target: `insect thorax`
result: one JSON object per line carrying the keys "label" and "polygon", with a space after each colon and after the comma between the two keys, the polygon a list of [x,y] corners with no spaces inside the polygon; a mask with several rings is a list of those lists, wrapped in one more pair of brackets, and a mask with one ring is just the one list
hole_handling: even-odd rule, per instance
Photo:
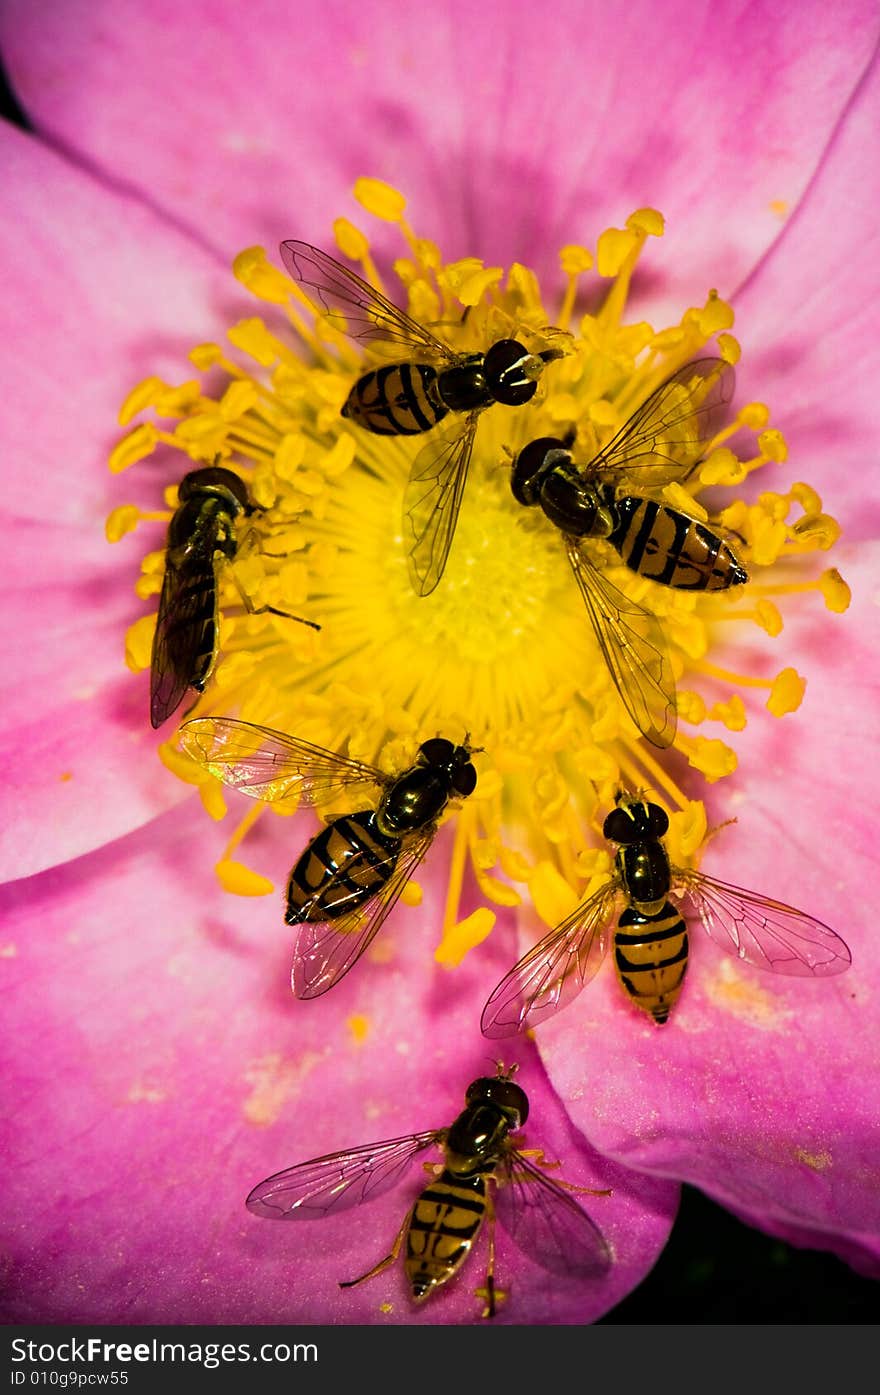
{"label": "insect thorax", "polygon": [[628,898],[644,914],[650,915],[660,911],[670,888],[671,878],[668,857],[660,841],[650,841],[622,847],[618,850],[617,864]]}
{"label": "insect thorax", "polygon": [[407,833],[415,832],[436,819],[443,810],[450,796],[450,783],[448,775],[444,770],[423,766],[415,766],[398,778],[383,797],[376,811],[376,824],[382,834],[398,838]]}

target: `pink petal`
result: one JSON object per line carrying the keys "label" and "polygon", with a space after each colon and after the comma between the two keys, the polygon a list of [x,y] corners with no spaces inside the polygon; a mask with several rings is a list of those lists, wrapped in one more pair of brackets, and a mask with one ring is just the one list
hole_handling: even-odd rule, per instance
{"label": "pink petal", "polygon": [[871,179],[865,175],[878,161],[877,105],[880,94],[880,62],[875,61],[852,101],[815,180],[767,260],[736,298],[737,331],[745,352],[739,376],[738,402],[756,397],[771,404],[774,424],[785,434],[791,456],[781,472],[761,471],[760,488],[785,488],[777,480],[807,479],[822,494],[825,507],[842,523],[848,540],[880,536],[880,497],[871,480],[869,463],[880,435],[877,387],[880,359],[874,307],[880,294],[880,244]]}
{"label": "pink petal", "polygon": [[144,550],[163,545],[161,524],[109,547],[104,536],[105,517],[121,501],[159,508],[170,473],[150,461],[114,481],[105,463],[121,432],[116,423],[119,406],[136,381],[154,371],[176,382],[187,378],[187,348],[220,332],[220,314],[235,300],[234,282],[197,249],[136,202],[104,188],[32,139],[6,126],[0,130],[0,159],[7,174],[0,196],[0,261],[7,270],[3,301],[14,332],[0,338],[0,368],[6,405],[0,421],[0,450],[5,467],[2,499],[5,575],[2,633],[7,664],[3,720],[0,726],[0,771],[16,802],[16,819],[4,821],[0,845],[0,878],[23,877],[118,838],[182,797],[184,790],[155,760],[156,739],[148,725],[148,678],[129,674],[124,663],[124,631],[146,608],[132,592]]}
{"label": "pink petal", "polygon": [[[357,1210],[322,1221],[275,1225],[246,1213],[243,1200],[255,1183],[292,1163],[365,1142],[448,1125],[461,1108],[467,1083],[494,1070],[477,1021],[487,973],[501,967],[498,957],[448,974],[432,963],[450,839],[441,833],[421,880],[427,894],[421,911],[398,906],[377,941],[383,963],[371,955],[327,996],[314,1003],[293,1000],[289,986],[292,934],[282,923],[279,898],[241,901],[220,893],[209,869],[221,841],[190,803],[112,847],[1,892],[7,913],[0,952],[7,1008],[5,1080],[16,1106],[4,1127],[4,1243],[7,1322],[251,1323],[478,1323],[483,1258],[474,1256],[460,1279],[419,1309],[409,1303],[399,1265],[368,1284],[343,1292],[337,1282],[363,1273],[385,1253],[426,1176],[417,1162],[398,1188]],[[522,1041],[514,1054],[532,1106],[526,1140],[564,1163],[562,1176],[583,1185],[613,1186],[614,1196],[578,1198],[614,1246],[616,1260],[605,1281],[553,1281],[499,1232],[497,1282],[511,1293],[498,1322],[592,1322],[643,1278],[666,1240],[677,1203],[677,1187],[605,1162],[575,1133],[546,1081],[533,1046]],[[282,878],[313,818],[279,821],[256,839],[252,854]]]}
{"label": "pink petal", "polygon": [[141,192],[226,255],[238,247],[291,235],[326,242],[333,217],[353,211],[344,196],[360,174],[388,179],[409,195],[419,232],[442,242],[447,253],[551,265],[557,245],[594,236],[647,203],[668,216],[672,235],[653,261],[649,277],[665,279],[675,301],[703,295],[710,284],[730,293],[780,236],[776,202],[797,206],[871,57],[877,35],[876,9],[864,0],[832,8],[792,4],[744,8],[731,0],[702,7],[689,3],[580,6],[552,5],[536,24],[533,7],[517,2],[480,8],[478,24],[465,0],[437,8],[314,3],[292,11],[275,0],[241,6],[198,0],[186,8],[77,0],[39,18],[25,0],[11,0],[0,17],[0,32],[15,88],[39,130]]}
{"label": "pink petal", "polygon": [[702,871],[802,908],[839,930],[853,951],[851,970],[827,980],[789,979],[740,965],[706,938],[692,918],[689,980],[668,1024],[659,1030],[627,1003],[609,962],[575,1002],[537,1032],[542,1059],[573,1120],[601,1153],[640,1170],[692,1183],[754,1224],[791,1241],[831,1249],[866,1272],[880,1274],[880,1202],[875,1184],[876,1122],[880,1101],[876,1064],[880,1045],[873,1006],[880,991],[880,957],[871,892],[879,875],[873,783],[859,780],[880,739],[877,697],[878,622],[873,595],[880,545],[845,550],[840,562],[856,595],[849,614],[827,622],[806,602],[788,629],[791,657],[800,655],[810,681],[802,711],[777,722],[755,711],[740,746],[741,762],[734,789],[717,794],[714,823],[735,815],[738,821],[712,838]]}

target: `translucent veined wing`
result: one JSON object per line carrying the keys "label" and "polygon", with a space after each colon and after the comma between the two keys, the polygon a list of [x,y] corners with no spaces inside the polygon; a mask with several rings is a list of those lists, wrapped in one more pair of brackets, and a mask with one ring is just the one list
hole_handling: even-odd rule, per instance
{"label": "translucent veined wing", "polygon": [[189,687],[202,688],[211,671],[217,642],[217,587],[213,555],[200,548],[185,552],[177,558],[170,548],[166,555],[165,568],[151,655],[151,724],[156,729],[176,710]]}
{"label": "translucent veined wing", "polygon": [[624,472],[628,475],[650,466],[652,483],[659,483],[658,468],[670,479],[687,474],[704,455],[708,443],[724,422],[734,393],[735,369],[721,358],[704,358],[685,365],[661,384],[631,416],[617,434],[583,469],[587,476]]}
{"label": "translucent veined wing", "polygon": [[851,951],[836,932],[815,918],[788,905],[719,881],[693,870],[673,868],[672,873],[676,884],[690,899],[707,933],[723,949],[753,966],[786,975],[824,977],[843,972],[851,965]]}
{"label": "translucent veined wing", "polygon": [[568,1278],[601,1278],[609,1269],[612,1257],[609,1247],[600,1229],[574,1199],[573,1195],[547,1176],[542,1169],[512,1146],[496,1170],[498,1185],[495,1200],[496,1216],[519,1248],[549,1272]]}
{"label": "translucent veined wing", "polygon": [[267,727],[230,718],[195,718],[181,725],[179,735],[181,748],[224,783],[254,798],[276,801],[295,797],[309,803],[357,784],[386,785],[390,779],[375,767],[355,761]]}
{"label": "translucent veined wing", "polygon": [[404,544],[406,548],[411,585],[418,595],[427,596],[435,589],[444,572],[459,515],[475,437],[479,413],[473,412],[464,419],[456,416],[420,450],[413,463],[404,498]]}
{"label": "translucent veined wing", "polygon": [[609,943],[609,929],[616,895],[621,885],[619,878],[614,876],[522,957],[493,991],[483,1010],[481,1024],[483,1034],[491,1038],[505,1037],[538,1025],[568,1004],[594,976],[601,964]]}
{"label": "translucent veined wing", "polygon": [[668,747],[676,737],[677,719],[674,677],[661,624],[654,615],[626,596],[595,567],[573,538],[566,538],[567,554],[583,598],[602,654],[626,710],[647,740],[659,748]]}
{"label": "translucent veined wing", "polygon": [[288,273],[312,294],[332,326],[357,341],[380,340],[398,345],[434,360],[438,359],[451,363],[460,358],[450,348],[359,276],[319,249],[303,241],[287,240],[280,245],[281,256]]}
{"label": "translucent veined wing", "polygon": [[372,1200],[393,1188],[401,1179],[418,1153],[444,1140],[445,1130],[424,1132],[344,1150],[296,1164],[269,1177],[255,1186],[246,1199],[246,1207],[255,1214],[270,1219],[318,1219]]}
{"label": "translucent veined wing", "polygon": [[[349,882],[357,874],[358,857],[352,857],[309,898],[289,923],[299,924],[292,971],[292,989],[298,999],[311,999],[321,996],[341,980],[361,957],[377,934],[416,867],[425,855],[436,833],[436,823],[404,839],[400,854],[388,853],[387,862],[393,869],[384,885],[357,909],[330,921],[305,921],[310,911],[319,909],[323,899],[341,881]],[[368,864],[374,874],[382,868],[382,862],[371,857]],[[364,853],[364,864],[369,856]]]}

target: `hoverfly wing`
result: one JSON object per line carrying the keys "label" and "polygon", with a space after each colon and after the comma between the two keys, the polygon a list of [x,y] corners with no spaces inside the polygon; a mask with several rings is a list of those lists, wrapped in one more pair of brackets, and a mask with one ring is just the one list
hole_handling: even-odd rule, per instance
{"label": "hoverfly wing", "polygon": [[200,552],[189,552],[179,561],[168,550],[151,655],[151,725],[156,729],[176,710],[190,686],[200,688],[210,672],[217,641],[216,581],[213,560]]}
{"label": "hoverfly wing", "polygon": [[481,1028],[484,1035],[491,1038],[505,1037],[536,1026],[568,1004],[595,975],[605,955],[609,941],[608,930],[615,897],[620,885],[620,878],[614,877],[527,952],[492,992],[483,1009]]}
{"label": "hoverfly wing", "polygon": [[[399,854],[389,853],[386,862],[394,867],[385,884],[371,897],[355,910],[329,921],[310,921],[305,918],[339,882],[356,877],[359,861],[366,861],[367,854],[352,857],[301,906],[295,920],[288,923],[300,924],[294,955],[292,982],[293,993],[299,999],[312,999],[320,996],[337,984],[359,960],[377,934],[416,867],[428,850],[437,828],[432,825],[427,829],[407,837]],[[371,858],[369,865],[372,872],[381,874],[383,863]]]}
{"label": "hoverfly wing", "polygon": [[611,1252],[602,1232],[566,1190],[546,1175],[535,1163],[511,1146],[499,1168],[495,1207],[498,1219],[521,1250],[548,1271],[566,1278],[598,1279],[608,1272],[611,1262]]}
{"label": "hoverfly wing", "polygon": [[385,785],[388,779],[377,768],[355,761],[267,727],[230,718],[196,718],[184,723],[179,732],[181,748],[223,782],[249,796],[274,802],[294,797],[310,802],[356,784]]}
{"label": "hoverfly wing", "polygon": [[413,463],[404,498],[404,538],[412,587],[419,596],[427,596],[436,588],[444,572],[455,531],[460,510],[477,427],[478,413],[470,413],[462,427],[461,420],[454,418],[451,424],[431,439],[419,452]]}
{"label": "hoverfly wing", "polygon": [[302,241],[288,240],[281,243],[280,254],[290,276],[313,294],[329,323],[336,329],[357,341],[380,340],[398,345],[430,358],[454,362],[457,356],[450,348],[359,276],[319,249]]}
{"label": "hoverfly wing", "polygon": [[253,1188],[246,1200],[246,1207],[255,1214],[268,1219],[318,1219],[372,1200],[393,1188],[400,1181],[414,1158],[432,1144],[443,1141],[444,1131],[430,1131],[343,1150],[297,1164],[266,1179]]}
{"label": "hoverfly wing", "polygon": [[602,654],[625,708],[640,731],[650,743],[661,749],[674,742],[677,726],[675,683],[662,625],[654,615],[626,596],[603,575],[580,549],[576,539],[566,539],[568,558],[586,606]]}
{"label": "hoverfly wing", "polygon": [[723,949],[755,967],[786,975],[825,977],[845,971],[851,965],[851,953],[843,939],[833,930],[815,918],[786,904],[722,882],[693,870],[672,868],[674,879],[690,899],[711,939]]}
{"label": "hoverfly wing", "polygon": [[[584,469],[588,475],[621,472],[629,474],[646,467],[666,469],[668,479],[686,476],[705,453],[707,444],[723,423],[734,393],[735,369],[721,358],[704,358],[685,365],[658,387],[632,415],[616,435]],[[652,483],[658,482],[655,474],[651,476]]]}

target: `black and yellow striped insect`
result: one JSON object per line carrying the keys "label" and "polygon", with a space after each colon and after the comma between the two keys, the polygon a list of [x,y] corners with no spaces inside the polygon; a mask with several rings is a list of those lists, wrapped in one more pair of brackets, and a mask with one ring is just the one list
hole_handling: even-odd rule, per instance
{"label": "black and yellow striped insect", "polygon": [[434,839],[440,818],[450,800],[468,797],[476,787],[477,775],[471,760],[474,748],[438,736],[421,743],[414,765],[396,776],[268,728],[233,719],[201,718],[184,723],[180,731],[181,748],[220,780],[252,797],[276,802],[297,798],[309,804],[360,786],[364,794],[373,793],[372,802],[331,820],[306,848],[290,872],[286,895],[285,923],[299,926],[291,982],[297,998],[316,998],[338,983],[367,949]]}
{"label": "black and yellow striped insect", "polygon": [[376,1198],[398,1185],[418,1155],[433,1146],[443,1148],[443,1162],[409,1211],[388,1255],[359,1278],[339,1284],[346,1289],[376,1277],[392,1265],[405,1245],[405,1273],[411,1296],[420,1304],[456,1275],[475,1245],[484,1222],[489,1223],[489,1250],[485,1287],[485,1317],[495,1316],[495,1216],[518,1246],[547,1271],[561,1278],[600,1279],[611,1265],[610,1250],[599,1228],[572,1198],[571,1191],[605,1194],[551,1180],[542,1169],[543,1154],[522,1151],[510,1136],[525,1125],[530,1108],[524,1091],[500,1065],[496,1076],[476,1079],[467,1088],[465,1108],[450,1126],[340,1151],[295,1165],[264,1180],[250,1192],[245,1205],[262,1218],[286,1220],[319,1219]]}
{"label": "black and yellow striped insect", "polygon": [[716,591],[746,582],[747,574],[725,538],[677,508],[634,491],[632,481],[644,469],[644,480],[655,487],[681,479],[693,470],[721,421],[733,394],[734,369],[719,358],[706,358],[685,365],[655,390],[608,444],[588,464],[576,464],[572,455],[573,432],[566,438],[541,437],[525,446],[512,462],[511,489],[519,504],[538,507],[562,534],[566,552],[604,658],[625,707],[643,735],[654,745],[666,748],[674,739],[677,724],[674,679],[661,624],[650,611],[623,594],[591,560],[590,543],[602,538],[614,547],[625,565],[639,575],[666,586],[690,591]]}
{"label": "black and yellow striped insect", "polygon": [[[187,472],[178,486],[178,505],[169,524],[164,574],[151,655],[151,724],[156,729],[178,708],[188,688],[202,693],[216,664],[218,648],[218,574],[221,566],[234,560],[238,552],[237,521],[261,511],[250,500],[245,482],[229,468],[215,465]],[[243,604],[251,614],[270,613],[319,629],[318,624],[270,606],[255,607],[239,586]]]}
{"label": "black and yellow striped insect", "polygon": [[[629,999],[660,1025],[664,1024],[682,989],[689,953],[687,926],[675,903],[687,896],[712,941],[750,965],[784,975],[821,978],[845,971],[851,963],[850,951],[839,935],[814,917],[756,893],[725,884],[695,870],[671,866],[661,839],[668,829],[668,816],[661,807],[621,791],[603,826],[603,835],[618,846],[615,874],[516,964],[491,994],[482,1013],[482,1030],[487,1037],[500,1038],[537,1025],[568,1004],[596,974],[612,942],[617,976]],[[619,897],[627,903],[614,926],[614,910]]]}
{"label": "black and yellow striped insect", "polygon": [[[316,296],[329,322],[357,341],[380,340],[408,351],[408,359],[369,370],[356,381],[342,409],[342,415],[364,429],[380,435],[411,435],[432,431],[449,417],[449,423],[415,456],[404,498],[404,534],[411,584],[418,595],[427,596],[435,589],[443,574],[456,527],[480,414],[494,404],[520,407],[533,399],[546,364],[563,356],[566,348],[552,347],[533,352],[516,339],[501,339],[480,353],[459,354],[345,266],[309,244],[289,239],[281,244],[280,253],[288,273]],[[566,341],[571,337],[547,326],[537,337]]]}

